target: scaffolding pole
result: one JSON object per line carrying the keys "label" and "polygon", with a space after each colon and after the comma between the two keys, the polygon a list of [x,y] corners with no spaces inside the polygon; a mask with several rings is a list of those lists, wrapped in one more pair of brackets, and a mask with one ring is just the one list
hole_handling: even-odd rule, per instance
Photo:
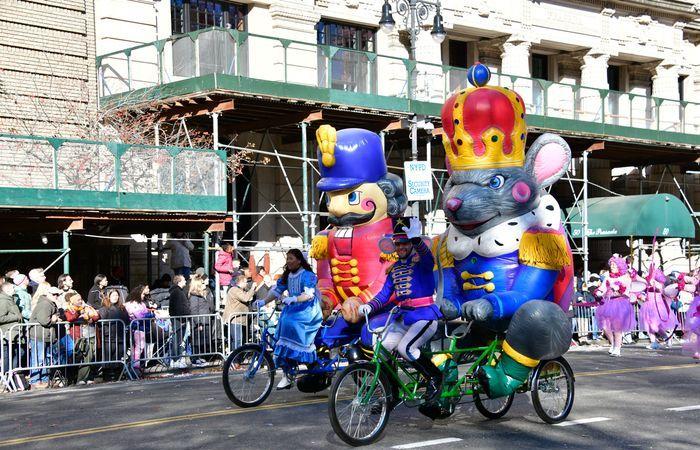
{"label": "scaffolding pole", "polygon": [[307,132],[308,122],[302,122],[300,123],[302,138],[302,156],[303,160],[302,165],[302,180],[303,212],[301,217],[303,226],[303,242],[305,249],[308,249],[309,241],[309,218],[308,213],[309,203],[308,174],[307,151]]}
{"label": "scaffolding pole", "polygon": [[68,231],[63,231],[63,249],[62,249],[65,253],[63,261],[63,273],[70,273],[70,238],[69,240],[70,234]]}
{"label": "scaffolding pole", "polygon": [[583,171],[583,184],[582,188],[583,192],[583,210],[581,215],[582,217],[582,241],[583,275],[585,282],[590,278],[589,273],[589,254],[588,229],[588,158],[589,150],[584,150],[582,159]]}

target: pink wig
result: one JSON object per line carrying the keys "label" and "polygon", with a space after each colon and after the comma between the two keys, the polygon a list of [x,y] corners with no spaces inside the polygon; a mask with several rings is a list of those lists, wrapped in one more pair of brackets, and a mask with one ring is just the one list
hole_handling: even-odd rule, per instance
{"label": "pink wig", "polygon": [[610,258],[608,262],[608,266],[611,267],[612,263],[615,263],[617,265],[619,274],[626,274],[628,270],[628,266],[626,261],[625,259],[615,255]]}

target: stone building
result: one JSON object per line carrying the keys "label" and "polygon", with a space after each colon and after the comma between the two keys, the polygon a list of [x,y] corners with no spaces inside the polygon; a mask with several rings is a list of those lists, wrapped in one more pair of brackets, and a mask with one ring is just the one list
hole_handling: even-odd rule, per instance
{"label": "stone building", "polygon": [[[356,126],[382,133],[391,170],[400,171],[402,162],[412,157],[410,131],[412,119],[429,125],[418,131],[418,159],[429,159],[435,171],[436,200],[421,204],[421,216],[439,218],[439,185],[444,182],[444,164],[440,142],[429,129],[440,130],[440,106],[449,92],[466,85],[466,68],[478,59],[493,70],[492,83],[518,90],[526,102],[530,142],[547,130],[565,136],[576,155],[571,178],[582,177],[582,152],[592,148],[588,164],[590,197],[610,195],[608,189],[626,194],[664,192],[680,195],[673,177],[683,186],[691,210],[698,210],[697,177],[693,172],[700,142],[700,14],[694,1],[507,0],[481,1],[442,0],[440,12],[447,35],[441,42],[430,35],[435,10],[429,10],[416,37],[414,59],[410,58],[408,37],[395,1],[391,1],[397,26],[387,34],[379,28],[382,0],[262,0],[258,1],[198,0],[99,0],[94,4],[94,39],[97,94],[101,106],[135,105],[157,114],[160,122],[212,134],[216,139],[213,145],[230,156],[250,152],[243,170],[228,187],[225,206],[216,213],[237,212],[226,224],[225,238],[234,238],[242,249],[259,241],[274,242],[286,235],[307,242],[315,230],[325,227],[323,198],[313,189],[318,174],[302,157],[314,158],[314,130],[323,122],[340,128]],[[625,239],[591,240],[592,262],[598,265],[610,251],[625,251]],[[581,186],[572,180],[573,192],[565,182],[555,186],[555,193],[566,207],[573,203]],[[63,2],[32,2],[32,9],[38,4],[84,4],[67,0]]]}

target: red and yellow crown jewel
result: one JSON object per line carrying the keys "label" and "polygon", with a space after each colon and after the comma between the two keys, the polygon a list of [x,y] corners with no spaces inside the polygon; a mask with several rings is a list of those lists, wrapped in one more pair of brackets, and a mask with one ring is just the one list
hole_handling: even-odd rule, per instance
{"label": "red and yellow crown jewel", "polygon": [[[455,93],[446,101],[442,109],[443,143],[446,153],[446,164],[449,172],[464,170],[523,166],[525,158],[526,128],[524,103],[521,97],[512,90],[495,86],[484,86],[488,81],[488,77],[477,87],[469,88]],[[479,66],[475,66],[482,70],[486,66]]]}

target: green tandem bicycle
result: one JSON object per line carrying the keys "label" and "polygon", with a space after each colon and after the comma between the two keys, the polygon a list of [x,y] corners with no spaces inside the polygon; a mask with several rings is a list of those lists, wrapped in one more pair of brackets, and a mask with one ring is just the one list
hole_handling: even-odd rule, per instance
{"label": "green tandem bicycle", "polygon": [[[429,408],[431,417],[444,419],[452,415],[464,397],[471,398],[477,410],[488,419],[502,418],[511,407],[515,393],[505,397],[490,399],[481,389],[475,373],[480,366],[494,364],[500,357],[503,336],[498,336],[487,345],[474,347],[458,347],[458,341],[469,333],[472,322],[463,322],[450,334],[445,323],[445,335],[448,343],[442,350],[431,352],[440,362],[444,380],[440,397],[428,403],[423,400],[425,385],[420,376],[413,368],[382,346],[382,337],[398,310],[396,306],[390,313],[384,325],[375,329],[367,328],[377,337],[371,361],[358,362],[346,367],[334,381],[328,401],[328,411],[333,430],[345,442],[354,446],[367,445],[376,441],[383,433],[393,408],[401,403],[410,407]],[[558,423],[566,419],[572,409],[574,398],[574,376],[571,367],[563,357],[541,361],[533,370],[528,381],[516,393],[530,392],[533,405],[538,416],[545,422],[551,424]]]}

